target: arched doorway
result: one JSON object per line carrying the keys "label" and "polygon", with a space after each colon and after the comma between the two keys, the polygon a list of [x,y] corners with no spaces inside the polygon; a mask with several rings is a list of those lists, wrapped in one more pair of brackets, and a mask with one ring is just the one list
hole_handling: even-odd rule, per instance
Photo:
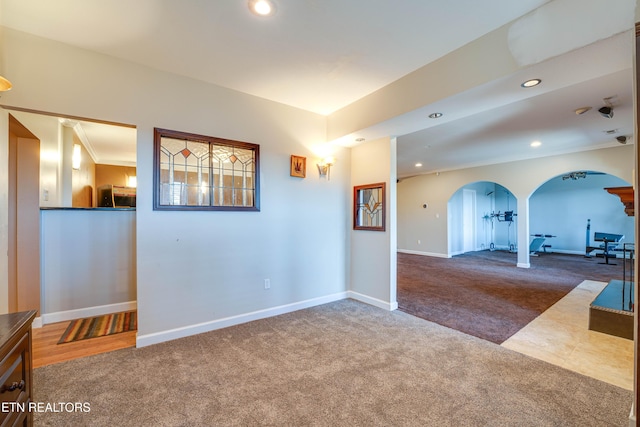
{"label": "arched doorway", "polygon": [[517,219],[516,198],[506,187],[494,182],[482,181],[468,184],[458,189],[448,201],[449,253],[456,255],[473,251],[488,250],[506,250],[512,252],[517,250],[517,236],[516,223]]}

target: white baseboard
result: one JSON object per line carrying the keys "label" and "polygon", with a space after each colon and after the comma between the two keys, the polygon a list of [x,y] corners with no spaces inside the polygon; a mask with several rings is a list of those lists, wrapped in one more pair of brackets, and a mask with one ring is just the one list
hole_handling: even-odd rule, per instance
{"label": "white baseboard", "polygon": [[[583,250],[577,250],[579,251],[573,250],[553,249],[553,247],[546,252],[551,253],[569,254],[574,255],[585,255],[585,251]],[[545,252],[543,251],[539,251],[539,254],[544,254]]]}
{"label": "white baseboard", "polygon": [[187,326],[143,335],[138,334],[136,341],[136,346],[138,348],[176,339],[220,329],[253,321],[288,313],[348,298],[348,292],[341,292],[335,294],[294,303],[257,311]]}
{"label": "white baseboard", "polygon": [[32,323],[32,328],[40,328],[43,326],[42,317],[40,316],[37,317],[33,319],[35,320]]}
{"label": "white baseboard", "polygon": [[135,301],[126,302],[78,309],[48,313],[41,314],[41,325],[77,319],[103,315],[113,313],[127,311],[136,310],[137,306],[137,302]]}
{"label": "white baseboard", "polygon": [[396,302],[391,303],[356,292],[352,291],[347,292],[349,298],[371,305],[380,308],[390,311],[396,310],[398,307],[398,303]]}
{"label": "white baseboard", "polygon": [[435,253],[418,251],[402,249],[397,249],[397,252],[400,253],[412,254],[419,255],[435,257],[444,258],[451,258],[451,256],[447,254]]}

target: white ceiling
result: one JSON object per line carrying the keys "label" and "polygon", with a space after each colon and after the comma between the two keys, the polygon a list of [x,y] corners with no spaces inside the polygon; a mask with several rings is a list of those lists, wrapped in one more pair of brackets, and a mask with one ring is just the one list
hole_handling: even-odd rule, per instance
{"label": "white ceiling", "polygon": [[[445,2],[430,0],[275,0],[278,12],[271,18],[258,18],[249,12],[246,0],[56,0],[1,0],[0,21],[4,26],[230,88],[322,114],[329,114],[548,2],[544,0],[452,0]],[[398,176],[405,176],[528,157],[575,151],[617,144],[604,130],[617,129],[617,134],[631,135],[633,124],[631,97],[631,56],[628,38],[612,43],[605,41],[580,55],[568,55],[567,63],[558,58],[535,66],[544,83],[536,88],[514,92],[513,85],[519,88],[519,76],[486,85],[380,125],[398,138]],[[613,119],[600,118],[596,110],[603,105],[603,98],[616,95]],[[438,121],[426,119],[425,112],[443,111],[446,115]],[[588,104],[595,109],[578,117],[573,110]],[[537,151],[528,149],[532,138],[544,143]],[[551,45],[564,34],[547,34]],[[576,0],[553,0],[553,4],[561,2],[584,5]],[[363,135],[382,131],[380,127],[363,131]],[[111,159],[118,154],[113,152],[98,156]],[[423,167],[417,171],[413,163],[421,160]],[[94,147],[103,145],[96,133]],[[573,30],[569,24],[566,35]]]}

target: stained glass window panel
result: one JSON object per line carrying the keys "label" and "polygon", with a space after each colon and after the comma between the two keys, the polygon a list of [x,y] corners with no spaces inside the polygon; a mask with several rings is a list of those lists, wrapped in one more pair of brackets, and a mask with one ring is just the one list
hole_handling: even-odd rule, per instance
{"label": "stained glass window panel", "polygon": [[372,184],[354,187],[354,229],[381,231],[385,231],[385,183]]}
{"label": "stained glass window panel", "polygon": [[155,129],[155,138],[156,162],[154,166],[155,181],[154,209],[200,208],[214,210],[259,210],[259,146],[255,144],[165,130]]}

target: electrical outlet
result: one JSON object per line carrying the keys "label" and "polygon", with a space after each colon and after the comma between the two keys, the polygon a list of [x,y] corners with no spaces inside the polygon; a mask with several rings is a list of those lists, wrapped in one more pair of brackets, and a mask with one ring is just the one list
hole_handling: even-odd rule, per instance
{"label": "electrical outlet", "polygon": [[419,245],[421,244],[421,240],[418,239],[417,242],[418,246]]}
{"label": "electrical outlet", "polygon": [[266,289],[270,289],[271,286],[270,279],[264,279],[264,287],[265,291]]}

